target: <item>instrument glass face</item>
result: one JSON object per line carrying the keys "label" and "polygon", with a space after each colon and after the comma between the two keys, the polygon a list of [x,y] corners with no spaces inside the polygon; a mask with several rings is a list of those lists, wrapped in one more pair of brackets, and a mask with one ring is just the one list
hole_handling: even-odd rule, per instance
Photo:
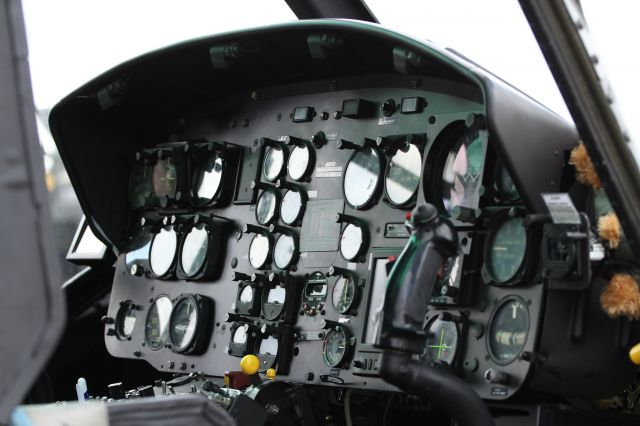
{"label": "instrument glass face", "polygon": [[331,367],[335,367],[341,364],[346,354],[349,342],[346,333],[342,327],[336,327],[328,331],[323,342],[323,359],[326,364]]}
{"label": "instrument glass face", "polygon": [[274,191],[266,190],[262,191],[258,199],[257,203],[255,216],[257,221],[260,225],[267,225],[275,219],[277,208],[277,197]]}
{"label": "instrument glass face", "polygon": [[409,143],[406,152],[401,149],[391,158],[385,182],[386,191],[389,201],[396,205],[402,205],[408,203],[416,193],[419,185],[422,165],[422,157],[420,151],[416,145]]}
{"label": "instrument glass face", "polygon": [[263,163],[263,174],[266,179],[270,181],[274,181],[277,180],[281,173],[284,166],[284,161],[285,161],[283,148],[277,147],[273,147],[269,146],[266,150]]}
{"label": "instrument glass face", "polygon": [[153,350],[157,350],[163,347],[167,340],[171,314],[172,310],[172,303],[168,296],[160,296],[152,304],[147,315],[145,323],[145,342],[146,346]]}
{"label": "instrument glass face", "polygon": [[175,231],[172,227],[167,228],[165,227],[160,230],[153,239],[150,251],[150,261],[151,271],[157,276],[163,276],[168,272],[175,258],[178,241],[177,233]]}
{"label": "instrument glass face", "polygon": [[280,210],[280,216],[283,222],[288,225],[292,225],[299,219],[302,208],[303,207],[302,196],[300,192],[293,190],[288,190],[284,195],[282,199]]}
{"label": "instrument glass face", "polygon": [[165,196],[171,198],[175,198],[177,191],[177,170],[176,166],[173,162],[171,157],[158,159],[153,168],[152,177],[152,181],[153,191],[156,196],[159,197]]}
{"label": "instrument glass face", "polygon": [[202,226],[194,226],[185,237],[182,248],[181,255],[181,265],[183,270],[187,276],[192,276],[200,271],[206,259],[209,244],[208,231]]}
{"label": "instrument glass face", "polygon": [[175,350],[183,350],[189,346],[195,337],[198,326],[198,307],[196,301],[193,297],[186,297],[179,300],[171,315],[170,330],[170,340]]}
{"label": "instrument glass face", "polygon": [[144,161],[137,161],[134,165],[130,176],[129,187],[129,202],[133,208],[139,208],[144,207],[147,203],[148,198],[152,195],[153,190],[151,181],[152,169],[148,163]]}
{"label": "instrument glass face", "polygon": [[303,291],[302,309],[308,316],[313,316],[320,312],[324,309],[328,291],[328,283],[325,274],[319,271],[316,271],[309,276],[305,283]]}
{"label": "instrument glass face", "polygon": [[296,249],[294,237],[290,235],[286,234],[281,234],[276,241],[274,248],[274,256],[273,256],[275,265],[280,269],[285,269],[289,267],[293,261]]}
{"label": "instrument glass face", "polygon": [[431,362],[445,362],[452,366],[456,353],[459,335],[458,329],[455,323],[451,321],[444,321],[437,317],[428,322],[428,335],[423,353],[421,359]]}
{"label": "instrument glass face", "polygon": [[117,337],[121,339],[126,339],[130,338],[133,332],[135,326],[136,320],[137,309],[135,304],[131,301],[127,301],[122,304],[119,309],[116,316],[116,323],[115,328]]}
{"label": "instrument glass face", "polygon": [[135,233],[131,242],[125,255],[125,262],[129,271],[133,265],[146,265],[149,260],[151,246],[154,235],[147,229],[141,228]]}
{"label": "instrument glass face", "polygon": [[355,152],[346,167],[343,182],[343,188],[346,200],[353,208],[361,208],[371,201],[379,184],[381,175],[381,169],[380,156],[377,150],[373,148],[361,148]]}
{"label": "instrument glass face", "polygon": [[286,288],[276,285],[268,290],[267,303],[284,304],[286,299]]}
{"label": "instrument glass face", "polygon": [[195,195],[197,199],[197,203],[201,205],[209,203],[214,199],[219,192],[222,180],[224,163],[222,158],[219,153],[214,151],[205,156],[198,162],[194,176],[194,182],[193,186]]}
{"label": "instrument glass face", "polygon": [[484,148],[482,140],[478,133],[468,130],[463,136],[452,148],[447,155],[442,175],[441,190],[443,204],[448,214],[453,216],[454,208],[461,207],[476,209],[478,202],[478,190],[481,184],[484,161]]}
{"label": "instrument glass face", "polygon": [[343,314],[347,313],[352,307],[355,301],[357,294],[357,289],[356,285],[351,277],[340,276],[334,285],[332,292],[332,303],[334,308],[338,313]]}
{"label": "instrument glass face", "polygon": [[264,355],[268,354],[273,356],[277,355],[278,351],[279,344],[278,339],[272,336],[268,336],[260,340],[260,344],[258,350],[258,355]]}
{"label": "instrument glass face", "polygon": [[254,298],[254,290],[250,285],[246,285],[241,291],[239,299],[241,302],[248,303],[252,302]]}
{"label": "instrument glass face", "polygon": [[348,261],[355,259],[361,250],[364,241],[362,228],[357,225],[350,223],[344,229],[341,236],[340,245],[340,251],[345,260],[350,260]]}
{"label": "instrument glass face", "polygon": [[240,344],[246,344],[247,340],[247,330],[248,326],[246,325],[242,325],[244,326],[239,326],[234,332],[232,339],[233,343]]}
{"label": "instrument glass face", "polygon": [[503,283],[508,281],[515,277],[524,261],[526,253],[527,237],[522,218],[510,218],[501,223],[491,239],[491,246],[488,255],[488,269],[493,279],[498,283]]}
{"label": "instrument glass face", "polygon": [[510,297],[502,301],[493,315],[489,329],[489,347],[492,358],[498,363],[504,365],[513,362],[521,353],[526,343],[529,330],[529,312],[525,302],[521,299],[517,297]]}
{"label": "instrument glass face", "polygon": [[270,252],[271,248],[271,243],[269,239],[266,235],[260,234],[256,234],[252,240],[250,244],[249,251],[249,261],[252,266],[256,269],[261,269],[266,264],[269,257]]}
{"label": "instrument glass face", "polygon": [[309,166],[310,158],[310,154],[309,147],[305,145],[301,145],[299,146],[295,146],[291,152],[288,163],[288,174],[291,179],[297,181],[303,178]]}

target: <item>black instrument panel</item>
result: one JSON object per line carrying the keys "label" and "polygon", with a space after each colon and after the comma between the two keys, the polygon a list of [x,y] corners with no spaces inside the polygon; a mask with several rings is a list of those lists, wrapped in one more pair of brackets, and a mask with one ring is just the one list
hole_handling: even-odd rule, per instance
{"label": "black instrument panel", "polygon": [[[530,365],[516,356],[533,348],[542,291],[540,285],[515,289],[484,283],[480,272],[484,255],[484,210],[487,204],[506,215],[518,198],[486,200],[484,188],[494,185],[493,163],[497,160],[483,122],[484,111],[476,88],[448,83],[449,93],[443,93],[437,80],[424,79],[420,88],[386,87],[384,76],[377,76],[379,87],[252,100],[239,106],[194,118],[179,134],[168,135],[131,158],[130,202],[131,208],[130,243],[118,260],[109,313],[112,318],[130,318],[131,305],[137,309],[133,326],[114,325],[120,332],[106,331],[106,345],[113,356],[145,359],[160,371],[202,371],[213,376],[238,369],[239,357],[251,352],[259,356],[262,371],[274,366],[282,380],[377,389],[393,389],[376,376],[380,353],[374,348],[376,319],[389,267],[406,242],[405,215],[414,204],[429,200],[459,228],[463,253],[449,262],[432,301],[434,308],[426,322],[429,329],[437,315],[446,323],[447,339],[456,338],[455,346],[436,335],[424,350],[431,353],[449,352],[434,360],[447,362],[484,397],[501,399],[512,395],[521,385]],[[510,347],[503,330],[491,326],[495,308],[513,293],[519,296],[527,307],[527,333],[510,362],[504,363],[494,348]],[[146,327],[149,310],[164,298],[181,309],[182,321],[158,325],[158,308],[153,308],[153,328]],[[484,377],[491,368],[509,379],[499,380]],[[172,343],[171,334],[186,337],[179,345]],[[399,83],[398,75],[388,79]]]}

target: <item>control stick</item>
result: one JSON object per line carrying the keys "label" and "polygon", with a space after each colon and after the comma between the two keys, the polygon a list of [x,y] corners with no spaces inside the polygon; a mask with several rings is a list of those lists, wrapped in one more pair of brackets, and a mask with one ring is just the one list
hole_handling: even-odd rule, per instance
{"label": "control stick", "polygon": [[382,379],[406,391],[425,398],[442,408],[461,426],[494,426],[493,418],[484,402],[468,384],[450,372],[414,359],[413,355],[421,352],[426,338],[422,324],[437,277],[437,272],[447,258],[456,253],[458,241],[456,232],[450,222],[439,217],[436,208],[430,204],[423,204],[416,207],[411,214],[410,223],[412,234],[389,275],[376,346],[383,350],[380,371]]}

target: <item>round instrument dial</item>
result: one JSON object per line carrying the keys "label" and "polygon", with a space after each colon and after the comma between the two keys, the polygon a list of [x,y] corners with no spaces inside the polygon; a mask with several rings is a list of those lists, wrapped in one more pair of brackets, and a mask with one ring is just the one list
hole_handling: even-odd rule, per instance
{"label": "round instrument dial", "polygon": [[174,350],[178,352],[183,351],[191,345],[195,337],[198,329],[199,313],[198,305],[194,297],[190,296],[185,296],[178,301],[172,312],[170,322],[169,336]]}
{"label": "round instrument dial", "polygon": [[385,185],[385,189],[388,200],[394,205],[401,206],[408,204],[417,192],[420,179],[422,163],[422,157],[420,151],[416,145],[407,143],[406,150],[399,149],[389,162],[386,174]]}
{"label": "round instrument dial", "polygon": [[171,157],[158,159],[153,168],[152,175],[152,185],[154,194],[158,197],[165,196],[169,198],[175,198],[177,191],[177,170],[176,166],[173,162]]}
{"label": "round instrument dial", "polygon": [[197,205],[205,205],[211,203],[219,194],[221,187],[223,174],[224,162],[219,152],[213,151],[202,157],[201,157],[197,164],[193,179],[193,190]]}
{"label": "round instrument dial", "polygon": [[521,269],[525,260],[527,248],[527,234],[522,218],[516,217],[512,217],[500,222],[497,228],[490,235],[488,241],[488,251],[486,252],[485,263],[488,274],[494,283],[499,284],[507,283],[515,277]]}
{"label": "round instrument dial", "polygon": [[122,303],[116,315],[115,328],[117,337],[122,340],[126,339],[130,339],[134,329],[136,321],[137,307],[132,301],[127,301]]}
{"label": "round instrument dial", "polygon": [[350,342],[349,343],[350,338],[347,333],[344,327],[339,326],[329,330],[324,338],[323,347],[323,359],[326,364],[331,367],[336,367],[343,363],[347,354]]}
{"label": "round instrument dial", "polygon": [[372,148],[361,148],[354,152],[346,167],[343,182],[343,190],[346,200],[353,208],[357,209],[366,207],[372,200],[375,195],[381,179],[382,164],[380,155],[376,149]]}
{"label": "round instrument dial", "polygon": [[279,343],[277,338],[273,336],[269,335],[261,340],[258,349],[258,355],[277,355],[279,346]]}
{"label": "round instrument dial", "polygon": [[162,228],[160,230],[153,239],[150,250],[150,262],[151,272],[155,275],[159,277],[165,276],[169,271],[175,260],[178,242],[178,237],[176,232],[171,226]]}
{"label": "round instrument dial", "polygon": [[146,206],[149,198],[153,193],[151,178],[152,172],[152,168],[148,162],[140,160],[135,163],[132,169],[129,182],[129,202],[133,208],[140,208]]}
{"label": "round instrument dial", "polygon": [[297,252],[297,244],[294,237],[288,234],[281,234],[277,239],[274,248],[274,252],[273,256],[275,265],[280,269],[288,269],[292,264]]}
{"label": "round instrument dial", "polygon": [[141,228],[135,233],[133,238],[128,247],[128,250],[125,255],[125,263],[129,271],[132,271],[133,266],[146,268],[149,262],[150,250],[152,241],[154,238],[154,234],[149,229]]}
{"label": "round instrument dial", "polygon": [[267,320],[272,321],[277,319],[282,313],[284,309],[287,297],[287,292],[285,288],[278,285],[263,290],[262,297],[262,315]]}
{"label": "round instrument dial", "polygon": [[302,215],[304,204],[301,192],[289,189],[283,196],[280,208],[280,217],[284,223],[291,226],[295,224],[295,222],[299,220]]}
{"label": "round instrument dial", "polygon": [[242,289],[240,293],[239,300],[240,302],[247,303],[251,303],[254,299],[254,289],[251,285],[247,285],[242,288]]}
{"label": "round instrument dial", "polygon": [[168,296],[163,295],[158,297],[152,304],[148,312],[145,323],[145,345],[153,350],[157,350],[163,347],[168,337],[168,332],[172,310],[172,303]]}
{"label": "round instrument dial", "polygon": [[354,281],[351,277],[344,276],[340,276],[334,285],[332,293],[332,304],[337,313],[344,314],[351,310],[358,296],[358,289]]}
{"label": "round instrument dial", "polygon": [[342,232],[340,240],[340,252],[344,259],[350,261],[355,259],[359,255],[363,248],[364,242],[364,237],[362,228],[355,224],[349,222]]}
{"label": "round instrument dial", "polygon": [[247,341],[248,334],[247,332],[249,327],[247,324],[243,324],[245,325],[240,326],[235,330],[232,338],[232,342],[238,344],[244,345]]}
{"label": "round instrument dial", "polygon": [[435,316],[427,325],[428,335],[426,342],[422,359],[431,362],[444,362],[452,366],[456,353],[459,336],[459,332],[456,324],[451,321],[445,321]]}
{"label": "round instrument dial", "polygon": [[463,135],[451,148],[446,156],[442,173],[440,191],[444,207],[448,214],[452,216],[456,207],[475,209],[479,201],[479,189],[481,185],[484,160],[484,146],[477,130],[468,129]]}
{"label": "round instrument dial", "polygon": [[282,172],[284,167],[285,160],[285,156],[283,148],[275,146],[268,146],[266,149],[263,162],[263,174],[266,179],[270,181],[274,181],[278,179]]}
{"label": "round instrument dial", "polygon": [[203,225],[195,225],[186,235],[182,244],[180,264],[187,277],[191,277],[198,273],[202,268],[206,260],[209,246],[209,234]]}
{"label": "round instrument dial", "polygon": [[528,335],[530,323],[528,307],[522,299],[516,296],[509,296],[504,299],[500,303],[492,315],[489,327],[488,343],[490,355],[495,362],[502,365],[508,364],[516,360],[524,348]]}
{"label": "round instrument dial", "polygon": [[263,190],[258,199],[256,208],[255,212],[255,216],[257,221],[260,225],[267,225],[272,222],[276,218],[276,214],[278,205],[278,198],[276,192],[271,190]]}
{"label": "round instrument dial", "polygon": [[262,269],[267,263],[270,257],[271,251],[271,239],[266,235],[258,233],[254,236],[250,244],[249,249],[249,261],[252,266],[256,269]]}
{"label": "round instrument dial", "polygon": [[305,144],[294,146],[290,154],[288,162],[288,174],[291,179],[298,181],[304,178],[308,172],[311,164],[311,153],[310,148]]}

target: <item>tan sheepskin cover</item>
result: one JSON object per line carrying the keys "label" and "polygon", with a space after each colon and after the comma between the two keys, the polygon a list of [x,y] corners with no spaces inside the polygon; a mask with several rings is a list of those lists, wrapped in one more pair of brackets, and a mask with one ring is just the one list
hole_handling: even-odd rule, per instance
{"label": "tan sheepskin cover", "polygon": [[602,293],[600,299],[601,305],[605,312],[611,317],[618,317],[623,316],[635,319],[640,319],[640,290],[636,281],[631,275],[625,274],[615,274],[607,286]]}

